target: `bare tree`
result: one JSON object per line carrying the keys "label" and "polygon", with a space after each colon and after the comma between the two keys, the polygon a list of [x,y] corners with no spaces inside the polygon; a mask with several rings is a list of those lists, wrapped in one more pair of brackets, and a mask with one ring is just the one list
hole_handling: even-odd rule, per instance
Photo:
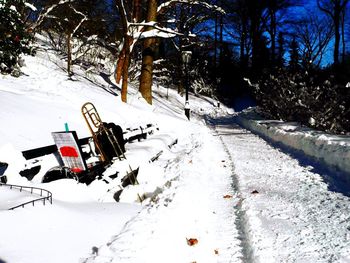
{"label": "bare tree", "polygon": [[270,36],[270,57],[271,63],[274,67],[276,60],[276,45],[278,34],[278,30],[281,26],[287,22],[284,18],[288,18],[287,13],[288,8],[293,7],[300,5],[299,1],[293,0],[266,0],[266,9],[264,13],[263,19],[263,23],[265,23],[266,30]]}
{"label": "bare tree", "polygon": [[342,46],[342,63],[344,63],[345,62],[346,50],[345,32],[345,27],[346,13],[346,9],[344,8],[341,15],[341,30]]}
{"label": "bare tree", "polygon": [[334,51],[333,56],[334,64],[337,65],[339,64],[339,53],[340,41],[341,37],[340,30],[341,22],[342,18],[343,12],[346,8],[349,1],[350,0],[317,0],[317,4],[320,10],[324,12],[326,14],[332,19],[333,27],[333,32],[335,41],[334,46]]}
{"label": "bare tree", "polygon": [[[127,102],[127,97],[128,75],[129,63],[131,50],[131,46],[133,42],[132,34],[130,34],[129,30],[129,26],[128,13],[125,5],[123,0],[116,0],[116,4],[117,4],[121,20],[123,35],[123,45],[122,49],[119,54],[116,68],[115,73],[115,79],[118,84],[122,80],[121,100],[124,102]],[[139,11],[134,11],[137,12]]]}
{"label": "bare tree", "polygon": [[[176,36],[183,36],[183,34],[178,32],[178,28],[167,28],[162,26],[156,22],[156,18],[160,15],[164,14],[179,4],[196,5],[211,9],[222,11],[221,9],[215,6],[211,5],[204,1],[182,0],[170,0],[158,5],[156,0],[148,0],[147,21],[133,21],[131,14],[131,9],[126,7],[126,0],[116,0],[119,12],[122,18],[123,30],[123,47],[118,59],[115,77],[118,84],[122,78],[122,100],[126,102],[127,86],[128,79],[127,81],[130,54],[132,51],[136,43],[140,40],[145,40],[143,56],[143,69],[141,73],[139,90],[148,103],[152,103],[151,89],[153,62],[153,50],[155,43],[154,38],[172,38]],[[134,8],[139,0],[134,0]]]}
{"label": "bare tree", "polygon": [[[97,3],[92,0],[41,0],[36,2],[39,8],[36,14],[37,19],[33,22],[32,26],[35,31],[41,30],[48,33],[49,36],[55,47],[66,51],[67,57],[67,72],[70,77],[73,74],[71,65],[76,61],[79,61],[89,49],[88,47],[91,42],[97,43],[98,36],[103,36],[106,40],[106,20],[104,17],[107,6],[102,3]],[[56,38],[65,38],[61,45],[56,46]],[[77,40],[73,46],[73,38]],[[100,44],[105,41],[99,41]]]}
{"label": "bare tree", "polygon": [[309,69],[313,64],[319,67],[327,47],[333,35],[333,28],[328,26],[330,22],[326,17],[321,17],[308,11],[308,18],[304,21],[296,26],[296,36],[300,45],[303,66]]}

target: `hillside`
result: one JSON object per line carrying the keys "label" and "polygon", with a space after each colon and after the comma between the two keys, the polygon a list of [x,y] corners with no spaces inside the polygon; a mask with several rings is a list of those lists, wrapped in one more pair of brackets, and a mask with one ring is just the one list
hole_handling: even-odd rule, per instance
{"label": "hillside", "polygon": [[[191,123],[187,120],[183,112],[184,98],[178,95],[175,91],[156,86],[154,90],[154,105],[149,106],[131,84],[129,90],[128,104],[122,103],[119,96],[119,90],[108,83],[99,75],[90,75],[94,82],[88,80],[83,70],[78,67],[74,68],[75,75],[70,79],[63,70],[65,62],[42,43],[39,51],[36,56],[25,56],[25,65],[22,69],[23,74],[19,79],[1,74],[0,81],[1,128],[0,133],[0,161],[10,164],[5,173],[9,183],[44,188],[51,191],[53,195],[53,206],[37,204],[34,208],[30,206],[10,212],[1,209],[1,224],[6,230],[2,234],[0,259],[10,262],[77,262],[79,258],[90,253],[92,247],[108,240],[110,236],[121,231],[125,223],[133,218],[142,208],[139,202],[139,196],[149,197],[144,201],[146,205],[152,196],[157,197],[170,182],[180,175],[176,167],[188,162],[193,150],[200,145],[198,139],[206,135],[208,131],[198,114],[210,113],[217,114],[216,102],[206,98],[190,97],[192,106],[194,110]],[[103,173],[110,183],[98,180],[89,185],[79,184],[73,179],[65,179],[44,184],[40,183],[47,170],[59,165],[53,155],[49,155],[29,160],[23,158],[21,151],[54,144],[51,132],[64,131],[66,122],[71,130],[76,131],[79,138],[91,136],[81,112],[81,106],[87,102],[92,102],[96,107],[103,121],[116,123],[124,129],[136,128],[150,124],[157,128],[147,139],[137,142],[126,144],[126,161],[117,161]],[[140,185],[130,186],[124,190],[119,205],[112,196],[120,189],[120,180],[128,171],[128,167],[139,168],[138,181]],[[0,188],[4,208],[21,203],[22,197],[19,193]],[[36,165],[41,164],[40,172],[30,181],[18,174],[22,170]],[[159,153],[163,153],[156,162],[149,163],[150,159]],[[107,177],[117,171],[119,175],[114,181]],[[57,248],[63,251],[57,257]],[[176,144],[170,149],[170,144]]]}
{"label": "hillside", "polygon": [[[333,163],[322,163],[322,155],[311,161],[304,155],[310,153],[309,149],[330,149],[333,155],[330,160],[343,159],[340,163],[346,164],[349,148],[348,136],[339,137],[308,130],[298,124],[262,119],[252,109],[239,114],[209,98],[190,94],[191,120],[187,120],[184,114],[184,99],[173,90],[154,84],[154,105],[148,105],[139,94],[134,84],[130,85],[127,104],[121,102],[118,88],[109,80],[91,72],[87,74],[77,66],[72,69],[76,73],[69,79],[64,71],[64,59],[46,47],[44,38],[36,57],[26,56],[21,78],[0,75],[1,128],[0,133],[0,161],[10,164],[5,173],[9,184],[43,188],[52,192],[53,204],[39,202],[11,211],[7,209],[30,198],[30,192],[12,189],[0,184],[1,209],[0,214],[1,233],[0,246],[0,262],[44,263],[49,262],[87,263],[116,262],[134,263],[164,262],[348,262],[350,253],[349,229],[350,189],[345,172],[334,171]],[[64,131],[67,126],[81,138],[91,136],[80,108],[87,102],[94,103],[103,121],[119,124],[124,131],[152,124],[153,132],[144,139],[126,144],[126,160],[115,159],[98,178],[88,185],[69,178],[43,183],[42,179],[48,170],[59,165],[53,154],[25,161],[21,151],[53,144],[52,132]],[[135,168],[139,169],[136,185],[121,186],[124,175]],[[42,168],[32,180],[20,176],[20,170],[38,165]],[[297,142],[301,139],[307,147],[305,152]],[[119,203],[114,196],[120,189]],[[288,148],[273,142],[278,140]],[[249,129],[260,135],[254,135]]]}

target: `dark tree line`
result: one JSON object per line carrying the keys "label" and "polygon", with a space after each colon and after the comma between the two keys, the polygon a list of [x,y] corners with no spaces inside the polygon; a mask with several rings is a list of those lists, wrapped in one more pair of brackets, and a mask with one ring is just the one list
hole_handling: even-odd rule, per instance
{"label": "dark tree line", "polygon": [[212,19],[214,25],[214,66],[212,70],[219,95],[222,99],[233,100],[235,97],[250,93],[264,112],[271,118],[298,121],[306,125],[333,132],[345,133],[350,131],[350,85],[348,76],[350,72],[347,42],[349,35],[348,9],[349,5],[348,0],[321,0],[307,1],[285,0],[252,0],[248,1],[240,0],[223,1],[218,1],[227,12],[223,17]]}
{"label": "dark tree line", "polygon": [[[171,28],[183,35],[171,38],[171,42],[178,44],[168,48],[169,53],[184,46],[192,45],[192,51],[200,55],[200,52],[207,53],[206,49],[211,49],[211,56],[214,64],[220,64],[227,51],[223,50],[228,47],[234,55],[233,62],[239,62],[239,68],[246,70],[260,71],[265,68],[272,69],[294,63],[300,63],[304,67],[313,66],[320,67],[323,61],[326,48],[333,48],[333,59],[332,64],[337,65],[343,63],[346,57],[347,17],[348,0],[315,0],[311,1],[293,0],[208,0],[197,1],[183,0],[161,0],[153,2],[149,0],[116,1],[70,0],[33,0],[32,4],[38,9],[29,15],[27,10],[22,12],[27,16],[26,22],[37,31],[44,30],[48,32],[64,33],[67,37],[87,38],[93,35],[106,42],[110,47],[121,41],[125,35],[127,24],[123,22],[122,7],[127,11],[127,23],[151,20],[161,25]],[[222,7],[225,13],[219,12],[192,3],[201,2]],[[168,4],[164,11],[151,15],[150,6],[157,8],[163,4]],[[299,61],[293,61],[297,56],[291,54],[291,49],[298,45]],[[160,39],[157,46],[165,44],[170,39]],[[187,36],[191,32],[197,35],[189,41]],[[14,0],[9,0],[5,2],[17,2]],[[200,46],[194,42],[202,42]],[[169,23],[172,19],[177,21]]]}

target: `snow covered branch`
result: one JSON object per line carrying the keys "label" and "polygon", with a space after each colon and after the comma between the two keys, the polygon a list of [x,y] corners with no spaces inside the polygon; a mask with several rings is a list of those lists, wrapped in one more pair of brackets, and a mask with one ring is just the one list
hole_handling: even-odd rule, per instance
{"label": "snow covered branch", "polygon": [[72,37],[75,33],[85,21],[89,20],[88,19],[87,15],[86,15],[83,13],[77,10],[73,7],[71,7],[73,11],[77,14],[81,15],[83,17],[76,27],[74,28],[72,32]]}
{"label": "snow covered branch", "polygon": [[221,7],[214,5],[212,5],[204,1],[194,0],[170,0],[162,4],[158,7],[158,14],[166,12],[165,11],[165,10],[177,4],[178,4],[197,5],[202,6],[210,10],[213,10],[223,14],[225,14],[225,12]]}
{"label": "snow covered branch", "polygon": [[[143,39],[155,37],[166,38],[171,38],[177,36],[183,36],[185,35],[169,28],[166,28],[158,26],[156,22],[151,22],[145,23],[147,22],[142,22],[140,23],[130,23],[129,26],[132,27],[140,27],[140,29],[135,33],[131,36],[135,39]],[[144,32],[144,27],[151,27],[154,29]]]}
{"label": "snow covered branch", "polygon": [[37,8],[33,5],[27,2],[25,2],[24,5],[33,11],[37,11]]}
{"label": "snow covered branch", "polygon": [[[40,13],[38,18],[33,26],[33,28],[37,28],[38,27],[43,23],[44,19],[48,17],[48,16],[53,10],[59,6],[67,3],[71,3],[72,1],[72,0],[61,0],[56,4],[54,4],[50,6],[50,7],[45,10],[45,9]],[[73,1],[74,2],[74,0]]]}

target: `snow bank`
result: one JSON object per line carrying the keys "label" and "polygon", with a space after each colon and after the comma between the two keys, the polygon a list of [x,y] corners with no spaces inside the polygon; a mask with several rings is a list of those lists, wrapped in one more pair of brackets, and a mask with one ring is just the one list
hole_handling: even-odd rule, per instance
{"label": "snow bank", "polygon": [[268,120],[264,119],[253,110],[250,109],[239,114],[237,119],[242,126],[258,134],[269,138],[274,141],[302,152],[308,156],[316,159],[326,164],[350,175],[350,137],[348,136],[334,135],[304,127],[297,123],[287,123],[276,120]]}

